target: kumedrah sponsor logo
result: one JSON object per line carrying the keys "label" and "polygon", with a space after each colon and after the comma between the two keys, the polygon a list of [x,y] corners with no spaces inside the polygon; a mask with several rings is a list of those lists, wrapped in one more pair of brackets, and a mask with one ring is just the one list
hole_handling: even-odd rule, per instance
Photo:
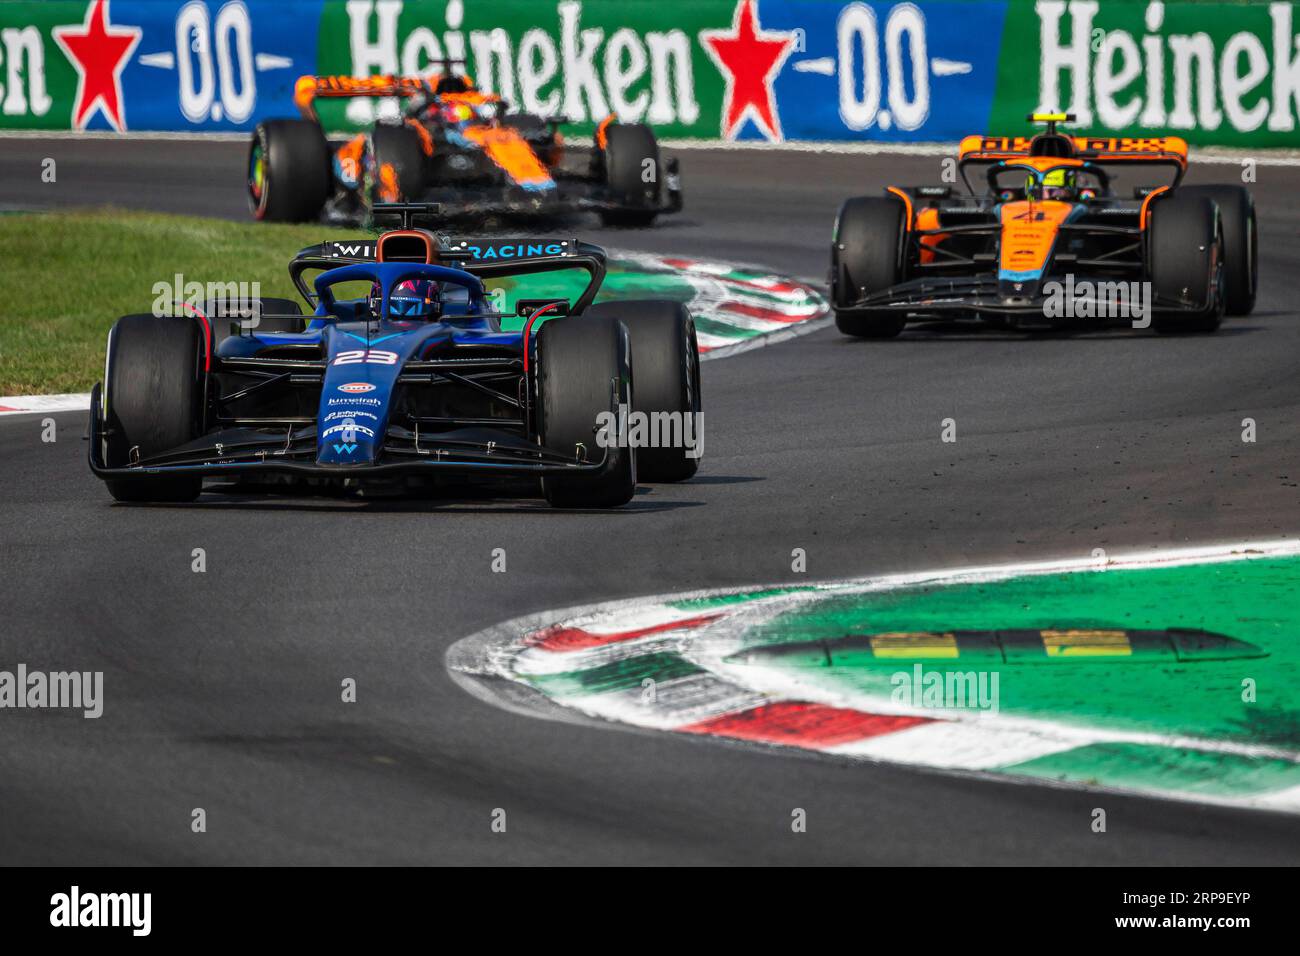
{"label": "kumedrah sponsor logo", "polygon": [[598,413],[596,420],[597,431],[596,442],[599,448],[683,448],[687,458],[701,458],[703,451],[703,435],[702,412],[685,413],[677,411],[645,412],[631,409],[625,404],[620,403],[617,412],[605,411]]}
{"label": "kumedrah sponsor logo", "polygon": [[68,893],[57,893],[51,896],[50,926],[61,928],[102,927],[129,927],[135,937],[148,936],[151,931],[151,893],[101,893],[83,892],[74,884]]}
{"label": "kumedrah sponsor logo", "polygon": [[103,672],[56,671],[52,672],[29,670],[26,664],[20,662],[13,671],[0,670],[0,709],[81,709],[86,719],[98,719],[103,713]]}

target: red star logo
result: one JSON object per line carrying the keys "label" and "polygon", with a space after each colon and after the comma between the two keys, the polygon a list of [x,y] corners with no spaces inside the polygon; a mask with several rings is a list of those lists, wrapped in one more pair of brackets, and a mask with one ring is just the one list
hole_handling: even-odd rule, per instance
{"label": "red star logo", "polygon": [[83,24],[55,27],[52,32],[56,41],[79,74],[78,85],[72,116],[72,126],[78,130],[84,129],[96,109],[103,113],[110,125],[119,132],[125,129],[122,100],[121,73],[142,35],[140,27],[119,27],[109,25],[109,0],[95,0],[88,6]]}
{"label": "red star logo", "polygon": [[794,32],[764,31],[758,19],[755,0],[738,0],[731,30],[705,30],[700,32],[700,40],[726,80],[722,111],[721,135],[731,141],[747,117],[753,120],[768,140],[781,141],[783,137],[773,92],[772,83],[796,42]]}

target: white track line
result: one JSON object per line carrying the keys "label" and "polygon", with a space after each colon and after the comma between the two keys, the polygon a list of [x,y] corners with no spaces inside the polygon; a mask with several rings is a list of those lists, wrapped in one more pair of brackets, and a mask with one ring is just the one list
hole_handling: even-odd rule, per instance
{"label": "white track line", "polygon": [[[912,156],[919,155],[947,156],[956,154],[958,146],[954,141],[898,143],[873,141],[817,140],[771,143],[763,141],[733,141],[670,138],[659,141],[662,147],[686,151],[706,150]],[[0,139],[73,140],[127,140],[197,142],[208,141],[248,142],[251,133],[247,131],[130,131],[123,133],[106,130],[0,130]],[[1189,159],[1200,164],[1240,164],[1241,160],[1252,159],[1260,166],[1300,166],[1300,150],[1272,147],[1253,149],[1217,146],[1192,146]],[[576,146],[591,146],[593,141],[590,137],[568,136],[565,141]],[[330,137],[352,135],[353,130],[327,132]]]}
{"label": "white track line", "polygon": [[[685,693],[647,704],[638,690],[612,695],[549,697],[511,677],[511,658],[521,636],[552,624],[580,619],[615,618],[609,626],[617,627],[620,613],[654,614],[650,606],[766,590],[760,587],[702,590],[668,595],[662,594],[540,613],[508,621],[455,642],[446,652],[445,663],[454,681],[477,698],[515,713],[551,720],[587,722],[604,719],[610,727],[669,732],[683,725],[668,716],[676,704],[728,713],[747,700],[758,703],[785,698],[784,688],[740,685],[726,667],[717,667],[728,643],[719,632],[753,620],[752,614],[788,609],[791,604],[832,593],[864,593],[926,583],[950,585],[1065,572],[1103,573],[1111,569],[1159,568],[1299,555],[1300,539],[1233,542],[1141,552],[1120,552],[1102,562],[1094,558],[1044,560],[926,571],[816,583],[804,590],[753,599],[712,624],[684,635],[683,655],[707,671],[681,680]],[[1287,812],[1300,811],[1300,786],[1273,793],[1221,796],[1172,789],[1101,786],[1009,773],[1000,768],[1097,742],[1128,742],[1300,762],[1300,753],[1266,745],[1068,725],[1036,718],[956,718],[824,749],[829,753],[855,759],[921,767],[1022,785],[1040,785]],[[716,634],[722,648],[691,654]]]}
{"label": "white track line", "polygon": [[90,395],[86,394],[68,394],[0,397],[0,417],[13,415],[73,411],[89,411]]}

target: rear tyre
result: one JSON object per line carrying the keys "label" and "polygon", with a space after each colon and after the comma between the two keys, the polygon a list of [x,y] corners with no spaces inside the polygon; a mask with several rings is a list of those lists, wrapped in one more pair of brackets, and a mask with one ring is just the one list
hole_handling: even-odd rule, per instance
{"label": "rear tyre", "polygon": [[[602,220],[606,225],[617,226],[642,227],[651,225],[657,217],[663,174],[657,140],[652,129],[646,125],[613,123],[606,129],[606,142],[603,152],[603,164],[606,184],[611,199],[624,208],[601,211]],[[649,182],[644,178],[647,169],[653,174]]]}
{"label": "rear tyre", "polygon": [[278,119],[261,122],[254,130],[249,153],[248,187],[250,206],[255,217],[261,220],[284,222],[317,220],[332,187],[331,151],[319,124],[302,119]]}
{"label": "rear tyre", "polygon": [[[371,139],[376,171],[375,198],[380,201],[416,201],[424,189],[424,154],[419,134],[408,126],[389,126],[379,125],[372,130]],[[385,197],[381,194],[387,188],[385,167],[391,167],[394,184],[397,190],[396,197]]]}
{"label": "rear tyre", "polygon": [[537,342],[538,414],[541,445],[554,451],[595,461],[608,452],[614,459],[603,474],[546,477],[541,480],[544,496],[552,506],[568,508],[610,508],[625,504],[634,496],[636,483],[636,451],[616,443],[606,450],[597,445],[598,417],[604,411],[618,416],[619,405],[632,407],[632,356],[627,328],[620,321],[607,317],[586,316],[553,320],[542,325]]}
{"label": "rear tyre", "polygon": [[1177,192],[1181,197],[1197,196],[1211,199],[1218,206],[1223,237],[1224,300],[1226,314],[1234,316],[1247,315],[1253,310],[1256,300],[1258,280],[1257,226],[1254,202],[1249,190],[1240,185],[1210,185],[1206,186],[1183,186]]}
{"label": "rear tyre", "polygon": [[903,273],[902,254],[905,225],[903,204],[894,199],[878,197],[859,197],[845,201],[836,219],[832,248],[831,293],[837,328],[843,333],[855,337],[880,339],[896,337],[908,323],[905,315],[856,311],[851,306],[867,294],[891,287],[901,280]]}
{"label": "rear tyre", "polygon": [[[609,317],[621,319],[628,328],[636,377],[634,409],[647,416],[662,439],[666,430],[674,444],[662,447],[642,447],[637,449],[637,470],[639,479],[646,482],[677,482],[689,479],[697,472],[703,449],[700,427],[701,395],[699,375],[699,357],[694,323],[686,306],[679,302],[645,300],[607,302],[596,305],[587,311],[587,317]],[[666,429],[655,425],[655,421],[668,423]]]}
{"label": "rear tyre", "polygon": [[[1217,206],[1206,197],[1174,195],[1157,201],[1152,208],[1148,240],[1154,314],[1153,325],[1160,333],[1206,333],[1215,331],[1221,323],[1224,311],[1222,253],[1222,234]],[[1177,311],[1161,310],[1155,302],[1181,302],[1186,308]]]}
{"label": "rear tyre", "polygon": [[[176,318],[143,314],[121,317],[109,334],[104,403],[105,463],[110,467],[127,467],[135,458],[147,458],[191,441],[198,435],[203,393],[201,365],[205,337],[198,322],[188,317]],[[146,476],[107,479],[108,490],[116,500],[126,502],[174,502],[195,500],[202,490],[202,479],[197,476]]]}

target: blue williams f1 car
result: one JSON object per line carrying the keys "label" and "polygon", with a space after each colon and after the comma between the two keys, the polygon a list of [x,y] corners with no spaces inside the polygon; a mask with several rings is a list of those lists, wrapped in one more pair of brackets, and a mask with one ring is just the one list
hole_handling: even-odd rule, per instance
{"label": "blue williams f1 car", "polygon": [[[92,392],[89,466],[119,502],[190,501],[200,496],[205,478],[234,477],[248,483],[268,478],[321,489],[461,483],[467,478],[539,479],[544,498],[557,507],[614,508],[632,499],[638,477],[649,482],[685,480],[699,467],[699,369],[694,325],[684,305],[666,301],[592,303],[606,271],[603,250],[575,240],[518,241],[453,239],[410,226],[353,242],[328,242],[303,250],[290,265],[291,278],[313,312],[309,317],[293,301],[265,299],[191,309],[186,316],[129,315],[118,320],[108,335],[105,379]],[[577,297],[518,298],[508,317],[494,307],[502,299],[485,284],[574,268],[586,273],[587,285]],[[644,448],[607,426],[639,412],[645,417],[687,423],[678,440]]]}

